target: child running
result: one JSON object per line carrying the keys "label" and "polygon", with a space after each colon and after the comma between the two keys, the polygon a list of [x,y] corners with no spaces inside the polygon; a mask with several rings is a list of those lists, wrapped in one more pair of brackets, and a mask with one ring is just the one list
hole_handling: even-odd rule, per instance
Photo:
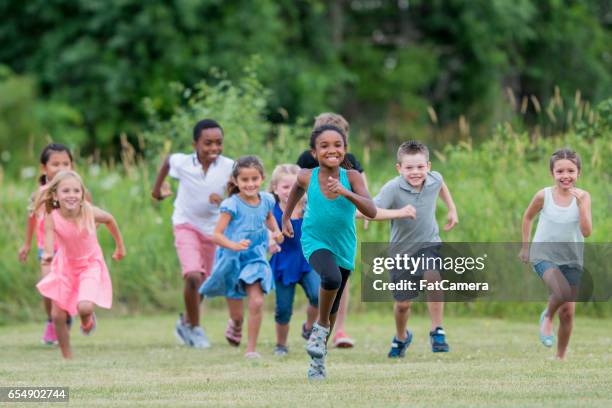
{"label": "child running", "polygon": [[[310,267],[303,255],[300,242],[304,208],[304,200],[300,200],[291,214],[291,220],[294,236],[290,238],[286,238],[280,247],[280,252],[275,253],[269,261],[273,272],[275,281],[276,299],[275,318],[277,343],[273,353],[278,356],[283,356],[288,353],[287,340],[289,329],[289,324],[292,314],[296,283],[301,285],[309,302],[307,309],[307,319],[302,325],[302,337],[307,341],[318,313],[318,293],[320,282],[320,278]],[[300,169],[298,165],[286,164],[276,166],[271,177],[270,190],[274,195],[276,202],[273,213],[278,225],[281,225],[290,190],[295,182]]]}
{"label": "child running", "polygon": [[260,354],[256,352],[256,344],[262,320],[264,296],[272,290],[274,285],[272,272],[267,260],[268,242],[268,229],[277,243],[281,243],[283,238],[272,212],[276,201],[271,194],[259,191],[264,179],[264,167],[256,156],[244,156],[237,160],[233,167],[231,180],[228,184],[228,198],[221,203],[219,219],[215,228],[213,237],[215,244],[220,246],[216,254],[213,272],[200,289],[201,294],[208,297],[225,296],[229,306],[230,320],[235,327],[241,327],[243,319],[242,297],[247,296],[249,313],[248,328],[248,338],[245,358],[261,358]]}
{"label": "child running", "polygon": [[232,170],[233,160],[222,156],[224,133],[220,125],[215,120],[205,119],[198,122],[193,128],[193,144],[194,152],[190,154],[175,153],[166,158],[158,174],[152,193],[155,199],[162,200],[171,194],[162,188],[165,179],[168,174],[179,181],[179,185],[172,218],[175,245],[182,272],[184,283],[183,293],[186,315],[180,314],[175,326],[175,336],[185,345],[197,348],[206,348],[210,346],[209,341],[200,323],[199,305],[200,301],[198,290],[204,280],[210,275],[215,254],[215,245],[212,238],[214,228],[219,216],[219,206]]}
{"label": "child running", "polygon": [[327,341],[334,324],[339,305],[346,282],[354,265],[356,245],[355,212],[356,207],[369,218],[376,217],[376,208],[370,197],[360,172],[350,169],[350,164],[346,159],[347,141],[343,131],[332,125],[325,125],[315,129],[311,134],[310,145],[319,167],[312,169],[302,169],[290,193],[282,220],[283,232],[287,237],[294,237],[294,232],[290,218],[300,198],[307,192],[307,205],[302,228],[301,242],[304,255],[313,269],[321,276],[321,286],[319,292],[319,312],[306,348],[311,359],[308,375],[309,379],[326,379],[325,358],[327,351]]}
{"label": "child running", "polygon": [[[94,305],[109,309],[112,303],[112,288],[110,276],[96,234],[96,223],[105,224],[114,239],[116,246],[112,259],[121,261],[126,252],[120,231],[112,215],[88,203],[85,199],[85,188],[79,175],[72,170],[58,172],[48,187],[37,198],[34,209],[37,210],[43,206],[46,213],[44,225],[44,249],[41,260],[45,264],[51,263],[50,272],[36,285],[41,294],[52,301],[51,314],[62,355],[66,360],[72,357],[67,320],[69,316],[79,314],[81,319],[81,332],[85,335],[91,335],[96,327]],[[56,241],[58,246],[57,252],[54,256],[54,245]]]}
{"label": "child running", "polygon": [[[575,309],[575,299],[583,270],[583,247],[584,237],[588,237],[592,233],[591,200],[589,193],[574,186],[581,172],[581,161],[577,153],[569,149],[561,149],[554,152],[549,162],[549,167],[555,186],[545,188],[537,192],[524,213],[522,225],[522,239],[523,245],[519,255],[520,259],[525,262],[531,262],[534,270],[546,284],[550,291],[548,304],[540,316],[539,333],[541,343],[547,347],[552,347],[554,340],[553,318],[556,312],[559,316],[558,340],[556,358],[560,360],[564,360],[572,331]],[[539,218],[531,249],[529,243],[533,218],[539,213]]]}
{"label": "child running", "polygon": [[[448,222],[444,228],[445,232],[451,230],[458,222],[457,211],[449,190],[439,172],[431,171],[428,148],[422,143],[415,141],[406,141],[398,147],[396,169],[399,175],[384,185],[374,200],[377,207],[376,220],[391,220],[390,245],[393,251],[400,251],[415,257],[437,258],[440,239],[438,226],[435,215],[437,198],[440,197],[448,209]],[[410,314],[412,299],[418,296],[418,291],[394,291],[393,296],[396,333],[392,340],[391,348],[388,354],[388,358],[403,358],[414,334],[406,326]],[[449,347],[446,341],[446,334],[442,326],[444,305],[441,299],[441,294],[434,291],[427,294],[427,304],[431,322],[431,328],[429,334],[432,352],[449,352]],[[391,270],[391,279],[394,282],[424,278],[435,282],[441,279],[439,271],[424,270],[412,271],[403,271]]]}
{"label": "child running", "polygon": [[[32,193],[28,217],[26,227],[26,234],[24,242],[19,251],[19,259],[22,263],[26,262],[28,254],[31,248],[31,240],[36,230],[37,254],[40,263],[43,251],[44,243],[44,218],[45,214],[44,210],[33,211],[34,200],[37,194],[41,194],[48,186],[58,172],[64,170],[71,170],[73,166],[73,158],[69,149],[65,145],[53,143],[46,146],[42,151],[40,157],[40,164],[42,174],[39,179],[39,187],[36,193]],[[51,315],[52,303],[49,298],[43,296],[43,303],[47,317],[47,321],[43,335],[41,340],[43,344],[51,345],[55,345],[58,341]],[[49,265],[41,263],[41,276],[43,277],[47,275],[49,271]]]}
{"label": "child running", "polygon": [[[335,324],[335,333],[332,339],[332,343],[334,347],[345,348],[352,348],[354,345],[354,341],[346,332],[345,326],[348,310],[350,292],[348,289],[342,296],[339,307]],[[350,127],[348,121],[340,114],[329,112],[325,112],[318,115],[315,119],[313,130],[324,125],[332,125],[337,127],[345,134],[348,143]],[[320,165],[310,149],[304,151],[299,157],[296,164],[301,168],[312,169]],[[367,178],[365,172],[357,158],[347,151],[346,156],[347,160],[351,165],[351,169],[358,171],[363,177],[365,186],[367,189]],[[364,223],[364,228],[367,228],[368,219]]]}

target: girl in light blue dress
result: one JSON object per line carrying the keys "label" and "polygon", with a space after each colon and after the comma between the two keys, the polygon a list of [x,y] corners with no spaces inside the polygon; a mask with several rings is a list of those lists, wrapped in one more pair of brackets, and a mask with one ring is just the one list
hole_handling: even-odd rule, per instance
{"label": "girl in light blue dress", "polygon": [[235,162],[228,188],[229,197],[220,204],[220,216],[214,231],[213,240],[219,247],[216,252],[214,268],[211,275],[200,288],[200,293],[207,297],[226,296],[230,313],[230,326],[228,330],[238,331],[243,322],[242,299],[246,296],[248,300],[249,317],[248,322],[248,339],[245,357],[256,358],[261,357],[255,350],[262,319],[264,296],[274,288],[274,281],[271,269],[267,260],[268,240],[268,229],[272,232],[272,236],[278,243],[282,242],[283,236],[272,213],[276,201],[271,194],[259,191],[264,179],[263,165],[256,156],[244,156]]}

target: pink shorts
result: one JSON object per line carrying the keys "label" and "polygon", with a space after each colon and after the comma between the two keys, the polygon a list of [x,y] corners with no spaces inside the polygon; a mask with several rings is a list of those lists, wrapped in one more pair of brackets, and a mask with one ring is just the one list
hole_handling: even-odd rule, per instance
{"label": "pink shorts", "polygon": [[216,247],[211,237],[203,234],[190,224],[181,224],[173,226],[173,230],[175,238],[175,245],[182,270],[183,277],[190,272],[199,272],[203,274],[207,277],[210,276],[214,260]]}

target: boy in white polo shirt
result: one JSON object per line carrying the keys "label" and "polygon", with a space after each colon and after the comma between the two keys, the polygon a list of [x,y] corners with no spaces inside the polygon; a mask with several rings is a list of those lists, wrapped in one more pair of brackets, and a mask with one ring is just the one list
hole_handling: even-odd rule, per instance
{"label": "boy in white polo shirt", "polygon": [[198,348],[206,348],[210,345],[205,333],[199,324],[199,306],[200,300],[198,290],[205,279],[210,275],[215,255],[215,246],[212,240],[212,236],[219,214],[219,206],[231,175],[234,161],[221,155],[223,148],[223,130],[216,121],[209,119],[198,121],[193,130],[193,144],[194,152],[190,154],[176,153],[167,157],[159,171],[152,193],[153,197],[160,201],[171,194],[162,190],[162,185],[167,175],[178,180],[179,184],[172,219],[176,250],[181,265],[184,284],[185,316],[181,314],[176,324],[175,335],[186,345]]}

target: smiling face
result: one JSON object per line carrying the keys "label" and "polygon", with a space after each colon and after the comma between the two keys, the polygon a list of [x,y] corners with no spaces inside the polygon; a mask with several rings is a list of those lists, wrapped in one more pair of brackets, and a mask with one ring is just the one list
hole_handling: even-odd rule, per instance
{"label": "smiling face", "polygon": [[579,170],[576,164],[570,160],[566,159],[561,159],[554,162],[553,168],[551,172],[556,184],[560,189],[567,190],[575,186],[575,183],[579,175]]}
{"label": "smiling face", "polygon": [[396,168],[405,181],[413,187],[420,188],[423,184],[427,176],[427,172],[431,170],[431,162],[429,162],[425,154],[419,153],[414,154],[404,154],[401,158],[401,163],[396,164]]}
{"label": "smiling face", "polygon": [[243,198],[251,199],[257,197],[258,193],[263,182],[264,178],[258,169],[254,167],[245,167],[240,169],[238,175],[235,179],[235,183],[238,187],[240,194]]}
{"label": "smiling face", "polygon": [[339,167],[343,160],[346,153],[346,147],[342,135],[335,131],[331,130],[326,130],[317,137],[315,141],[315,146],[313,154],[318,161],[320,165],[323,165],[327,167]]}
{"label": "smiling face", "polygon": [[75,177],[67,177],[58,184],[56,190],[53,194],[53,199],[57,201],[61,210],[68,212],[73,212],[79,210],[84,198],[84,192],[81,183]]}
{"label": "smiling face", "polygon": [[297,175],[287,174],[280,178],[280,179],[276,184],[274,188],[274,192],[278,198],[281,203],[285,204],[287,203],[290,191],[297,178]]}
{"label": "smiling face", "polygon": [[50,153],[49,158],[46,164],[42,165],[42,171],[46,176],[49,183],[59,171],[72,169],[72,162],[67,152],[63,151],[57,151]]}
{"label": "smiling face", "polygon": [[208,128],[202,130],[198,139],[193,142],[193,147],[196,151],[199,159],[201,163],[211,163],[223,152],[223,134],[220,128]]}

